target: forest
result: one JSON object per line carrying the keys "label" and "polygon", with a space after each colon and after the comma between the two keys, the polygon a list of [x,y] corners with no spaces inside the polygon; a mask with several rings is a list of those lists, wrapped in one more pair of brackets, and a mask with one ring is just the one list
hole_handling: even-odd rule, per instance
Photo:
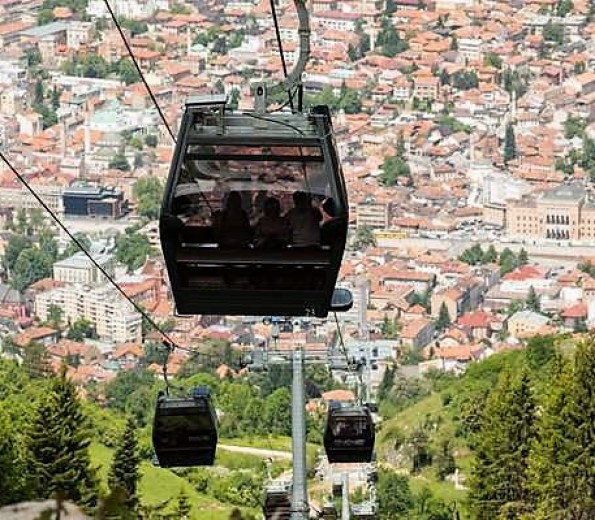
{"label": "forest", "polygon": [[[423,516],[418,518],[447,519],[458,513],[459,517],[479,520],[498,519],[538,520],[595,518],[595,466],[592,461],[595,450],[595,427],[592,420],[595,410],[595,336],[582,334],[536,337],[528,341],[526,348],[506,351],[471,365],[463,375],[457,377],[435,372],[417,380],[405,380],[388,373],[379,388],[380,408],[384,416],[393,418],[385,421],[379,435],[378,458],[383,468],[401,473],[407,471],[411,488],[423,487],[450,506],[450,516]],[[400,515],[386,510],[381,502],[382,519],[411,518],[405,513]],[[456,470],[459,474],[459,491],[455,492],[452,486]]]}
{"label": "forest", "polygon": [[[449,520],[457,517],[461,519],[595,519],[595,391],[595,337],[562,335],[532,338],[524,349],[505,351],[473,364],[460,376],[431,372],[418,379],[403,378],[396,366],[388,369],[377,392],[384,421],[377,434],[378,488],[381,519]],[[154,399],[164,383],[145,370],[122,372],[110,383],[78,389],[65,377],[65,371],[51,376],[28,363],[1,360],[0,365],[0,505],[31,499],[61,497],[75,502],[97,518],[209,518],[201,508],[210,503],[212,520],[259,518],[267,472],[263,461],[254,456],[219,453],[215,468],[197,468],[171,471],[151,466],[150,429]],[[220,417],[221,442],[251,443],[282,449],[289,448],[290,420],[289,372],[279,366],[267,373],[220,380],[212,376],[213,368],[192,366],[175,381],[181,392],[197,385],[210,385]],[[308,368],[308,393],[312,397],[338,385],[322,366]],[[309,417],[310,468],[320,439],[323,418],[317,414]],[[274,477],[289,469],[288,461],[273,467]],[[452,476],[459,472],[462,484],[456,491]],[[170,487],[165,497],[159,487]],[[353,490],[356,502],[362,490]]]}

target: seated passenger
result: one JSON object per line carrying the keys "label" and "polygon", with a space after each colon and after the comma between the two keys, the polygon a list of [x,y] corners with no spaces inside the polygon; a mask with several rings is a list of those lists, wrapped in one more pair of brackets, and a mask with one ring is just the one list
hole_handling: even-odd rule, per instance
{"label": "seated passenger", "polygon": [[265,200],[263,211],[263,215],[259,220],[255,229],[255,237],[254,246],[260,248],[283,248],[288,244],[290,236],[290,231],[289,224],[286,218],[281,215],[281,209],[279,201],[275,197],[270,197]]}
{"label": "seated passenger", "polygon": [[319,223],[322,217],[319,211],[312,207],[310,195],[302,191],[298,191],[293,194],[294,207],[286,213],[286,217],[289,223],[291,231],[291,245],[295,247],[314,247],[320,245],[320,230]]}
{"label": "seated passenger", "polygon": [[224,210],[213,215],[213,228],[220,247],[229,248],[248,247],[252,239],[252,231],[247,214],[242,208],[242,200],[240,195],[236,190],[229,193]]}
{"label": "seated passenger", "polygon": [[343,239],[345,222],[336,216],[336,206],[332,198],[326,198],[321,205],[322,220],[321,231],[321,244],[333,247],[338,246]]}

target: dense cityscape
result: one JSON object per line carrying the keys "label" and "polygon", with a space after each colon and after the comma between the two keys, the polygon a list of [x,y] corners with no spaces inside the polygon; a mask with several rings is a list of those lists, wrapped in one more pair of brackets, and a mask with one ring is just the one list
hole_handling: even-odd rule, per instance
{"label": "dense cityscape", "polygon": [[[302,78],[305,106],[329,105],[349,198],[349,235],[337,286],[351,290],[355,305],[338,319],[186,316],[176,314],[160,246],[158,219],[164,187],[174,152],[173,143],[188,95],[224,94],[234,109],[252,110],[254,84],[283,78],[283,55],[290,67],[299,56],[298,20],[292,2],[276,3],[282,50],[279,46],[268,2],[228,1],[113,0],[110,4],[125,35],[124,42],[104,0],[0,0],[0,151],[11,163],[0,161],[0,330],[1,334],[0,393],[0,431],[19,442],[0,442],[0,465],[19,459],[0,479],[0,505],[51,496],[62,488],[16,477],[41,439],[23,433],[41,398],[50,372],[72,382],[96,431],[89,448],[101,482],[92,501],[80,488],[65,497],[94,513],[121,470],[109,463],[136,427],[142,479],[113,518],[259,519],[265,483],[290,476],[289,374],[280,367],[269,368],[269,377],[248,369],[241,360],[266,346],[287,353],[297,345],[313,356],[323,352],[324,362],[307,368],[317,387],[307,401],[312,514],[321,517],[347,477],[355,504],[350,518],[480,519],[513,518],[594,518],[595,474],[573,490],[572,464],[595,446],[595,432],[576,434],[587,440],[560,456],[544,439],[557,428],[553,417],[572,417],[581,433],[578,408],[588,417],[592,398],[588,389],[595,322],[595,6],[589,0],[311,0],[311,57]],[[204,469],[175,473],[151,466],[149,434],[153,401],[165,377],[187,388],[199,383],[214,387],[223,436],[219,476]],[[326,406],[332,401],[353,401],[355,378],[348,368],[336,366],[339,336],[345,341],[345,358],[366,361],[367,391],[379,405],[376,462],[337,470],[315,455]],[[164,361],[160,335],[121,291],[180,345]],[[50,216],[51,211],[92,255],[94,263]],[[530,423],[521,434],[512,423],[519,407],[519,420]],[[523,438],[497,451],[491,446],[515,436]],[[556,471],[565,472],[565,490],[555,488]],[[272,107],[282,107],[287,99],[270,99]],[[142,73],[131,62],[127,41]],[[493,417],[481,422],[482,407]],[[209,353],[208,363],[194,352]]]}

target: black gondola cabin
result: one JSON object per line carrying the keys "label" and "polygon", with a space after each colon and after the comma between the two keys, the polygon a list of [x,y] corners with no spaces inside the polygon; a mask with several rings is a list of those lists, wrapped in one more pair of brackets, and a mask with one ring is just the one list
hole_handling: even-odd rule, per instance
{"label": "black gondola cabin", "polygon": [[248,113],[227,111],[224,98],[191,98],[187,103],[167,184],[160,217],[160,237],[177,312],[181,314],[327,316],[346,241],[348,219],[347,195],[335,145],[330,114],[326,106],[313,107],[309,113]]}
{"label": "black gondola cabin", "polygon": [[199,387],[194,390],[192,397],[183,398],[171,398],[165,395],[161,395],[157,402],[153,427],[153,445],[158,462],[161,467],[174,467],[212,465],[215,458],[217,442],[217,432],[216,417],[208,388]]}
{"label": "black gondola cabin", "polygon": [[333,403],[329,407],[323,440],[326,453],[329,463],[363,463],[372,461],[375,441],[375,428],[370,410],[364,406],[343,406]]}

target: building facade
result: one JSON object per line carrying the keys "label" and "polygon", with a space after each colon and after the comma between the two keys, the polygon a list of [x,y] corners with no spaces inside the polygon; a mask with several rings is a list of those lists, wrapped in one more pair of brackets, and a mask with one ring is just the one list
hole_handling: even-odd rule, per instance
{"label": "building facade", "polygon": [[[53,264],[53,276],[54,280],[70,283],[90,285],[94,285],[106,281],[104,276],[96,265],[81,251],[71,256]],[[94,255],[95,260],[109,275],[114,276],[114,261],[112,255],[102,254]]]}
{"label": "building facade", "polygon": [[357,227],[368,227],[374,229],[387,229],[389,221],[389,207],[388,203],[378,202],[372,199],[367,199],[358,203],[356,207],[356,219]]}
{"label": "building facade", "polygon": [[[5,186],[0,186],[0,207],[7,208],[11,208],[15,210],[24,210],[39,209],[39,203],[35,197],[24,186],[12,184]],[[35,183],[32,185],[37,194],[51,210],[60,215],[63,213],[62,199],[63,187],[55,184],[48,185]]]}
{"label": "building facade", "polygon": [[78,216],[108,218],[118,218],[124,215],[127,211],[127,201],[125,201],[122,192],[116,188],[85,185],[79,186],[72,186],[63,191],[62,195],[63,199],[64,212],[66,216]]}
{"label": "building facade", "polygon": [[506,226],[509,236],[558,240],[595,240],[595,201],[589,198],[584,187],[578,184],[565,184],[547,191],[538,196],[526,196],[518,201],[511,201],[507,203]]}
{"label": "building facade", "polygon": [[113,288],[92,288],[80,285],[71,285],[38,294],[35,298],[35,313],[43,321],[48,319],[50,306],[55,305],[61,308],[64,313],[64,319],[72,322],[82,317],[87,319],[94,324],[98,335],[102,340],[111,341],[116,343],[137,342],[142,341],[142,317],[129,302],[122,300]]}

